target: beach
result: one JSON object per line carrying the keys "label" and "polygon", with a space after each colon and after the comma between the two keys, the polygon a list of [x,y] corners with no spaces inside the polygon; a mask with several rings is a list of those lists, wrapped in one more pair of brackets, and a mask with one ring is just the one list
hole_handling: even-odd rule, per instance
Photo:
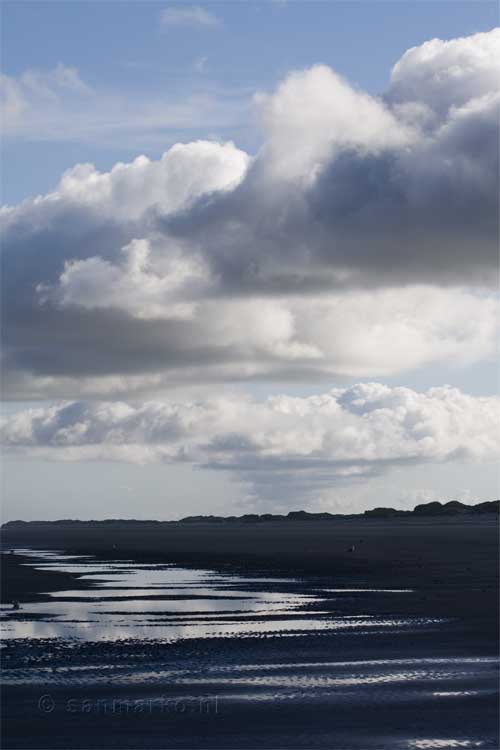
{"label": "beach", "polygon": [[316,747],[351,748],[498,747],[497,600],[498,540],[496,518],[480,519],[372,520],[224,525],[220,524],[84,525],[49,524],[2,532],[4,555],[5,592],[21,601],[21,612],[12,612],[4,602],[4,748],[195,747]]}

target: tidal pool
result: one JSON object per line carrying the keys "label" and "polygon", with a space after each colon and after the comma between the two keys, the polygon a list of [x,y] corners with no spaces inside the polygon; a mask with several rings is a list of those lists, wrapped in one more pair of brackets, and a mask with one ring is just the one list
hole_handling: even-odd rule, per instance
{"label": "tidal pool", "polygon": [[335,613],[332,603],[336,596],[391,594],[411,594],[411,590],[332,588],[313,587],[306,593],[302,581],[296,579],[247,577],[161,564],[141,564],[124,561],[102,561],[89,556],[72,556],[53,551],[18,549],[17,553],[30,559],[25,564],[38,569],[80,574],[80,579],[89,582],[91,588],[60,591],[48,594],[45,601],[24,603],[19,611],[3,605],[1,611],[1,630],[3,639],[26,638],[73,638],[86,640],[155,639],[171,641],[190,638],[263,635],[271,633],[294,634],[325,630],[373,630],[401,628],[424,624],[422,619],[357,615],[351,617]]}

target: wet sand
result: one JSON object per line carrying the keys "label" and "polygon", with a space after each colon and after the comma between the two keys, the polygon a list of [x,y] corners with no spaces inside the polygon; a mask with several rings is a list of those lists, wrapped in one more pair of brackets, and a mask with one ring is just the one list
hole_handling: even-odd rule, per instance
{"label": "wet sand", "polygon": [[[131,560],[140,563],[172,563],[186,567],[205,568],[255,575],[314,576],[329,577],[338,582],[363,581],[370,587],[415,588],[421,596],[408,604],[425,615],[442,614],[463,618],[464,629],[482,630],[485,637],[496,640],[498,629],[498,597],[499,541],[497,516],[487,516],[480,519],[449,518],[445,519],[352,520],[329,522],[274,522],[255,524],[192,524],[170,523],[132,527],[128,525],[79,524],[77,528],[56,524],[37,527],[33,525],[0,532],[0,539],[3,550],[14,546],[61,550],[74,555],[97,555],[100,559]],[[25,580],[14,589],[7,583],[9,599],[22,599],[30,587]],[[354,544],[354,552],[347,551]]]}
{"label": "wet sand", "polygon": [[[168,563],[249,573],[254,576],[296,576],[295,592],[307,594],[319,586],[327,592],[321,606],[336,623],[347,617],[410,623],[390,630],[375,627],[299,632],[290,626],[243,637],[225,633],[223,620],[217,637],[181,639],[171,643],[133,638],[106,642],[22,639],[8,643],[3,660],[7,686],[4,690],[3,748],[162,748],[274,748],[314,747],[356,749],[475,747],[498,748],[497,619],[498,534],[495,519],[411,521],[307,523],[216,528],[202,524],[195,528],[172,524],[135,533],[130,529],[54,529],[4,535],[4,544],[95,555],[100,559]],[[30,590],[42,591],[48,580],[39,584],[11,583],[20,600]],[[413,589],[412,594],[382,594],[365,589]],[[78,590],[74,579],[60,588]]]}
{"label": "wet sand", "polygon": [[[110,685],[94,683],[88,678],[53,674],[43,685],[10,687],[5,699],[6,747],[56,747],[60,748],[145,747],[284,748],[305,747],[382,749],[419,747],[499,747],[496,735],[497,706],[495,665],[480,656],[470,662],[457,658],[451,646],[446,657],[423,657],[436,644],[415,638],[401,641],[399,650],[386,638],[376,638],[369,647],[353,651],[347,637],[318,636],[294,639],[294,659],[281,637],[255,640],[231,639],[221,648],[217,641],[192,642],[169,648],[159,645],[146,652],[143,645],[130,643],[115,654],[101,645],[95,654],[74,652],[70,657],[74,669],[85,660],[86,668],[113,665],[122,675],[110,679]],[[68,664],[68,655],[59,654],[56,647],[53,663]],[[382,651],[387,656],[382,665],[372,658]],[[401,657],[400,648],[412,654],[413,661]],[[124,649],[129,663],[124,669]]]}
{"label": "wet sand", "polygon": [[57,571],[43,571],[26,567],[29,558],[21,554],[13,554],[9,553],[2,553],[0,569],[1,576],[0,599],[1,603],[9,603],[16,599],[19,603],[39,600],[43,601],[47,599],[46,593],[71,588],[87,588],[90,584],[80,581],[79,576]]}

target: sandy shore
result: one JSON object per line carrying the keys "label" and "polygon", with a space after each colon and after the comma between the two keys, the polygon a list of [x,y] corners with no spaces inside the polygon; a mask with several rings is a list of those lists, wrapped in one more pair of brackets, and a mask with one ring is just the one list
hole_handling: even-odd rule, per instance
{"label": "sandy shore", "polygon": [[[271,632],[259,637],[223,637],[185,640],[170,644],[141,640],[89,643],[57,639],[10,641],[2,659],[7,685],[3,692],[3,748],[334,748],[338,750],[386,750],[406,748],[498,747],[497,618],[498,535],[495,519],[474,520],[390,521],[242,525],[235,527],[164,525],[154,529],[46,528],[3,535],[3,545],[58,550],[110,559],[163,562],[264,574],[299,576],[304,592],[315,586],[413,588],[412,595],[333,599],[328,604],[333,617],[407,618],[417,624],[396,632],[347,630],[300,634]],[[75,580],[23,579],[12,562],[6,573],[10,593],[22,597],[41,596],[46,584],[76,589]]]}
{"label": "sandy shore", "polygon": [[[387,586],[416,588],[421,594],[417,605],[424,614],[444,614],[463,618],[464,626],[482,629],[494,639],[498,630],[498,605],[499,536],[496,516],[477,519],[446,519],[350,520],[335,522],[289,522],[250,524],[161,524],[149,527],[91,524],[76,528],[57,525],[31,526],[14,530],[1,530],[0,537],[2,548],[25,547],[61,550],[71,554],[89,554],[104,559],[173,563],[188,567],[230,570],[248,574],[333,577],[337,582],[362,581],[373,588]],[[27,590],[27,582],[7,581],[3,584],[10,598],[22,599]],[[354,552],[347,551],[354,544]]]}

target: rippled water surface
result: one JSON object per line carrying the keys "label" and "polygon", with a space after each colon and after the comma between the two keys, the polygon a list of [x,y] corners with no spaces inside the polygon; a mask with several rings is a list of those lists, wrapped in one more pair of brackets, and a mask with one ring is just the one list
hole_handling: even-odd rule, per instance
{"label": "rippled water surface", "polygon": [[[495,656],[473,655],[465,649],[452,652],[447,643],[451,619],[413,616],[415,591],[408,588],[371,588],[360,580],[358,586],[331,580],[239,576],[167,565],[148,565],[19,549],[29,567],[77,574],[90,587],[46,593],[38,602],[23,603],[19,611],[3,605],[0,615],[4,643],[3,682],[14,690],[35,691],[35,720],[40,695],[56,702],[51,718],[59,733],[68,718],[65,707],[68,696],[99,697],[99,710],[113,708],[116,697],[133,707],[146,701],[152,713],[162,711],[166,700],[190,706],[195,701],[220,700],[234,736],[220,723],[212,728],[222,747],[237,746],[242,738],[254,737],[256,747],[338,747],[347,750],[443,750],[447,748],[498,748],[494,709],[498,687],[498,662]],[[82,730],[92,737],[94,718],[81,719]]]}
{"label": "rippled water surface", "polygon": [[[92,588],[61,591],[47,595],[47,601],[23,604],[21,610],[15,611],[9,606],[2,606],[2,634],[4,639],[21,638],[74,638],[92,641],[131,638],[172,640],[205,637],[261,634],[278,632],[289,634],[327,630],[373,630],[410,627],[425,622],[407,618],[335,615],[331,605],[333,596],[392,594],[412,594],[408,589],[339,589],[313,587],[307,594],[301,582],[282,578],[254,578],[216,573],[212,571],[187,569],[175,566],[99,561],[91,557],[75,557],[52,552],[24,550],[16,551],[32,560],[26,564],[38,569],[80,574],[81,580],[90,582]],[[322,609],[322,603],[328,601],[328,610]]]}

